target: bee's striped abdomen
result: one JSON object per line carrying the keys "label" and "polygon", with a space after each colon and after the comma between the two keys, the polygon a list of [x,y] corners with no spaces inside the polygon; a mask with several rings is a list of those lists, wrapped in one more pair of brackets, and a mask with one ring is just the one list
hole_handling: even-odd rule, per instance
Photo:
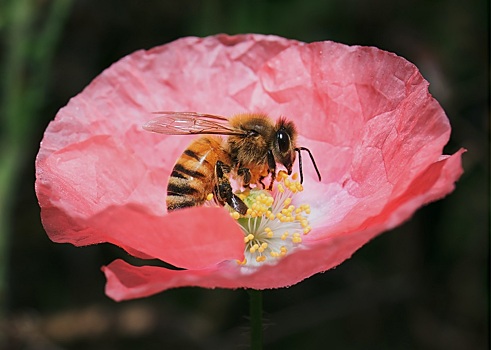
{"label": "bee's striped abdomen", "polygon": [[225,159],[226,161],[228,157],[222,147],[221,138],[215,137],[201,137],[192,143],[183,153],[176,163],[170,177],[167,189],[167,207],[169,211],[182,208],[202,205],[206,200],[208,194],[213,192],[215,182],[214,179],[214,168],[217,161]]}

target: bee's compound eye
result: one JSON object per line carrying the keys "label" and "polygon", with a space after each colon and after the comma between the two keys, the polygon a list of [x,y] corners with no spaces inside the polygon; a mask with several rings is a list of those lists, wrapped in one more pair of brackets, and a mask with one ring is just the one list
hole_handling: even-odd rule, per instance
{"label": "bee's compound eye", "polygon": [[283,130],[279,130],[277,134],[277,140],[279,149],[281,153],[283,153],[287,152],[290,148],[290,137],[287,132],[286,132]]}

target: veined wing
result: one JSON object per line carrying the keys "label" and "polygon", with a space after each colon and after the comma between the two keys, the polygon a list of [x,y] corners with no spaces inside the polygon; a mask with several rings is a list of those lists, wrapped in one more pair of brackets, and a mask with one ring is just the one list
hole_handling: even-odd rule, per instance
{"label": "veined wing", "polygon": [[241,130],[230,127],[227,117],[191,112],[156,112],[159,116],[143,125],[143,128],[148,131],[164,134],[173,135],[207,134],[228,135],[243,135],[245,132]]}

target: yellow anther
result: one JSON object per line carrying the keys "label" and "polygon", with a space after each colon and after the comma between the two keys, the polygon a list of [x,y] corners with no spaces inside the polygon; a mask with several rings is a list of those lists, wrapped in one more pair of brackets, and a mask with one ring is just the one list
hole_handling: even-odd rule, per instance
{"label": "yellow anther", "polygon": [[261,256],[257,256],[256,258],[256,262],[261,263],[259,262],[264,262],[266,260],[266,256],[262,255]]}
{"label": "yellow anther", "polygon": [[292,242],[295,243],[300,243],[302,242],[302,238],[301,238],[299,233],[294,233],[292,236]]}
{"label": "yellow anther", "polygon": [[253,234],[249,234],[245,237],[244,238],[245,243],[249,243],[247,242],[254,240],[255,236]]}
{"label": "yellow anther", "polygon": [[238,220],[240,218],[240,214],[238,212],[234,211],[235,212],[231,212],[230,214],[233,219]]}
{"label": "yellow anther", "polygon": [[241,265],[245,265],[247,264],[247,260],[245,257],[243,261],[237,260],[236,259],[237,264]]}
{"label": "yellow anther", "polygon": [[213,198],[213,193],[209,193],[206,198],[206,200],[211,201]]}
{"label": "yellow anther", "polygon": [[[278,182],[275,191],[271,192],[264,189],[254,189],[240,193],[239,196],[249,207],[245,215],[234,212],[229,215],[236,219],[241,219],[237,221],[246,232],[244,236],[245,254],[252,265],[266,261],[268,257],[278,259],[288,254],[292,247],[302,242],[302,236],[312,231],[308,221],[310,210],[309,204],[291,205],[294,201],[293,194],[304,189],[298,181],[299,175],[296,173],[289,177],[285,171],[279,171],[276,178]],[[284,246],[277,248],[279,242],[283,242]],[[286,227],[281,223],[289,223]],[[241,263],[242,266],[247,262]],[[287,228],[291,233],[285,230]]]}
{"label": "yellow anther", "polygon": [[258,250],[259,246],[258,244],[254,244],[249,250],[250,253],[254,253]]}
{"label": "yellow anther", "polygon": [[286,172],[284,170],[280,170],[277,175],[277,181],[280,182],[285,178],[288,176]]}
{"label": "yellow anther", "polygon": [[268,246],[269,245],[265,242],[263,243],[262,243],[260,247],[259,246],[258,251],[261,253],[265,251],[263,250],[266,250]]}

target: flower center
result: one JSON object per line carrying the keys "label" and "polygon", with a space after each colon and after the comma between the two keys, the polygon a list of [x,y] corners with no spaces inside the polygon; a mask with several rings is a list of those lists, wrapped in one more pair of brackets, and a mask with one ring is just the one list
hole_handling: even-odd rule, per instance
{"label": "flower center", "polygon": [[249,208],[244,216],[234,211],[230,214],[238,222],[244,233],[245,253],[245,260],[238,264],[249,266],[258,266],[264,263],[274,263],[297,247],[302,241],[302,236],[307,234],[312,230],[306,217],[311,213],[309,204],[293,205],[295,193],[303,191],[303,187],[297,180],[297,173],[290,178],[284,171],[280,171],[277,176],[277,183],[272,192],[259,189],[252,189],[237,194]]}

